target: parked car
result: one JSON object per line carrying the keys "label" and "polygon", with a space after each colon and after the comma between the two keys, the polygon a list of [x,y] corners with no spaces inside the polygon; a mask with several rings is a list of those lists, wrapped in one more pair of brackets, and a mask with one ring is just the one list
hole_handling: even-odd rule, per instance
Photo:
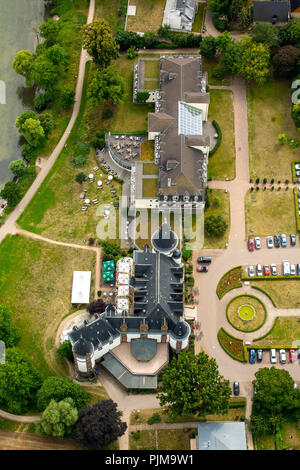
{"label": "parked car", "polygon": [[274,244],[275,248],[279,248],[280,246],[280,236],[278,235],[274,235]]}
{"label": "parked car", "polygon": [[248,271],[248,275],[251,277],[253,277],[255,274],[254,266],[249,266]]}
{"label": "parked car", "polygon": [[263,353],[262,349],[258,349],[257,352],[257,361],[260,362],[262,361],[263,357]]}
{"label": "parked car", "polygon": [[233,384],[233,391],[235,396],[238,396],[240,392],[239,382],[237,381],[236,380]]}
{"label": "parked car", "polygon": [[207,257],[204,256],[200,257],[199,257],[197,261],[199,262],[197,263],[203,263],[210,264],[212,260],[211,257]]}
{"label": "parked car", "polygon": [[296,176],[300,176],[300,171],[298,170],[296,170]]}
{"label": "parked car", "polygon": [[270,266],[266,265],[264,265],[263,270],[264,275],[266,276],[270,276],[271,272],[270,270]]}
{"label": "parked car", "polygon": [[262,266],[261,264],[257,264],[256,268],[256,272],[257,276],[261,276],[263,275],[263,271]]}
{"label": "parked car", "polygon": [[291,264],[290,267],[290,274],[292,275],[296,275],[296,268],[294,264]]}
{"label": "parked car", "polygon": [[282,266],[282,271],[283,275],[288,276],[290,275],[290,263],[287,261],[283,261]]}
{"label": "parked car", "polygon": [[273,238],[272,236],[268,236],[267,239],[267,247],[269,248],[273,248],[274,244],[273,243]]}
{"label": "parked car", "polygon": [[208,267],[206,266],[197,266],[197,272],[208,272]]}
{"label": "parked car", "polygon": [[277,268],[276,264],[271,264],[271,274],[275,276],[278,274],[277,269]]}
{"label": "parked car", "polygon": [[261,244],[260,237],[255,237],[255,247],[256,249],[260,249],[261,248]]}
{"label": "parked car", "polygon": [[279,354],[280,363],[285,364],[286,362],[286,351],[284,349],[280,349]]}
{"label": "parked car", "polygon": [[253,238],[249,238],[248,243],[248,247],[249,251],[254,251],[255,246],[255,242]]}
{"label": "parked car", "polygon": [[287,238],[285,234],[281,234],[280,239],[281,237],[281,245],[282,247],[286,247],[287,245]]}
{"label": "parked car", "polygon": [[255,349],[250,349],[249,354],[249,362],[252,364],[256,362]]}
{"label": "parked car", "polygon": [[290,234],[290,242],[292,246],[295,246],[296,244],[296,235],[294,234]]}
{"label": "parked car", "polygon": [[270,360],[272,364],[277,363],[276,349],[270,349]]}
{"label": "parked car", "polygon": [[289,352],[289,361],[291,362],[295,362],[297,358],[295,349],[290,349]]}
{"label": "parked car", "polygon": [[297,266],[297,275],[300,275],[300,263],[298,263]]}
{"label": "parked car", "polygon": [[300,170],[300,164],[298,163],[295,164],[295,169],[298,170]]}

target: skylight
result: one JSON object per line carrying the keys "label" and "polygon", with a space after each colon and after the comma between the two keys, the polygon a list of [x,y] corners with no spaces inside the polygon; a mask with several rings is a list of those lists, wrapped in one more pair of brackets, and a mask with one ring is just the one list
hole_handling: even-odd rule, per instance
{"label": "skylight", "polygon": [[202,110],[183,102],[179,102],[178,107],[178,134],[189,135],[202,135]]}

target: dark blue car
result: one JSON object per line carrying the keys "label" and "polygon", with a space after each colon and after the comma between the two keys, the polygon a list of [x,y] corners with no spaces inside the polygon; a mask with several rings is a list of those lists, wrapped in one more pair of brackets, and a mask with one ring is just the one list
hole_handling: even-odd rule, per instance
{"label": "dark blue car", "polygon": [[249,362],[251,363],[255,363],[256,361],[255,351],[254,349],[250,349],[249,356]]}

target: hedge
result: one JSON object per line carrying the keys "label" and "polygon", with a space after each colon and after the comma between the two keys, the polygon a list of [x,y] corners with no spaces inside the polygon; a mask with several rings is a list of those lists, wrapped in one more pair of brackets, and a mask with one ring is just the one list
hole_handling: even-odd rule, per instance
{"label": "hedge", "polygon": [[300,161],[293,161],[291,162],[292,170],[292,179],[294,184],[298,183],[297,182],[297,178],[296,173],[295,164],[300,164]]}
{"label": "hedge", "polygon": [[270,330],[262,336],[253,340],[253,342],[255,342],[263,339],[271,333],[275,327],[279,319],[279,317],[276,317],[272,326]]}
{"label": "hedge", "polygon": [[[226,317],[230,325],[237,330],[242,332],[245,333],[250,333],[256,331],[262,327],[265,323],[267,318],[267,310],[265,304],[258,298],[253,295],[249,294],[242,294],[231,299],[226,308]],[[246,296],[254,299],[258,301],[262,304],[265,314],[265,316],[262,324],[255,328],[250,330],[245,330],[238,327],[231,322],[228,315],[228,310],[230,306],[230,305],[235,299],[245,296]]]}
{"label": "hedge", "polygon": [[272,303],[272,304],[276,309],[277,307],[277,305],[269,293],[268,293],[263,289],[257,286],[250,285],[252,286],[251,287],[261,292],[267,296]]}
{"label": "hedge", "polygon": [[219,289],[222,281],[231,271],[238,269],[242,270],[242,266],[237,266],[233,268],[232,268],[226,272],[225,273],[220,279],[217,286],[216,291],[218,298],[221,299],[226,293],[235,288],[242,287],[242,281],[240,285],[233,286],[227,289],[222,295],[219,293]]}
{"label": "hedge", "polygon": [[225,352],[234,359],[240,362],[247,362],[248,358],[246,360],[247,349],[243,345],[244,359],[242,359],[236,356],[230,351],[226,348],[226,347],[222,342],[220,338],[221,331],[229,337],[237,341],[242,342],[244,342],[240,339],[235,337],[230,334],[222,327],[221,327],[218,332],[217,337],[220,345]]}
{"label": "hedge", "polygon": [[218,135],[217,141],[214,147],[214,148],[209,151],[209,156],[211,156],[217,151],[221,144],[222,140],[222,132],[220,127],[218,123],[214,120],[213,119],[212,123],[215,128]]}
{"label": "hedge", "polygon": [[300,275],[292,275],[286,276],[282,275],[278,275],[276,276],[255,276],[251,277],[247,276],[242,276],[242,280],[245,281],[267,281],[286,280],[299,280],[300,282]]}
{"label": "hedge", "polygon": [[246,400],[241,400],[243,401],[229,402],[229,407],[230,409],[235,408],[242,408],[246,406]]}
{"label": "hedge", "polygon": [[294,188],[294,195],[295,207],[296,223],[297,231],[300,232],[300,219],[298,206],[297,189],[298,188]]}

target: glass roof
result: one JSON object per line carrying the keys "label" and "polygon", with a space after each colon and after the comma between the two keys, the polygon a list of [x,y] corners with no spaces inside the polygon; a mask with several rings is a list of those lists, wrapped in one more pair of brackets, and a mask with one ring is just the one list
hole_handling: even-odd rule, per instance
{"label": "glass roof", "polygon": [[183,102],[179,102],[178,107],[178,134],[189,135],[202,135],[202,110],[199,109],[189,104]]}

